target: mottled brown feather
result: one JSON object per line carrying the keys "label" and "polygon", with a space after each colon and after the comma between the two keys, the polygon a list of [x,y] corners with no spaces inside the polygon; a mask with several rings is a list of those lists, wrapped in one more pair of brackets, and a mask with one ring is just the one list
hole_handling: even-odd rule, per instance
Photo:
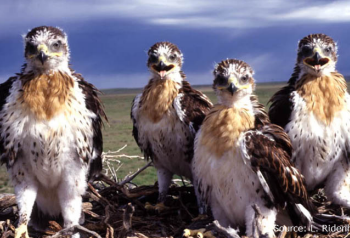
{"label": "mottled brown feather", "polygon": [[345,104],[345,96],[347,88],[346,82],[343,76],[336,72],[332,72],[329,76],[325,75],[325,76],[318,77],[308,74],[303,75],[296,84],[296,90],[298,93],[305,101],[309,112],[312,112],[318,120],[322,121],[324,124],[329,125],[337,114],[340,111],[344,108]]}

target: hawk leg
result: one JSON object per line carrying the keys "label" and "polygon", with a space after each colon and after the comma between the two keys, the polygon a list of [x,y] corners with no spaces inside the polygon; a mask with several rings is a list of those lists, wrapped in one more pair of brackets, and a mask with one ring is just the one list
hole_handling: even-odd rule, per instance
{"label": "hawk leg", "polygon": [[158,212],[162,212],[166,210],[169,210],[169,207],[165,206],[164,204],[169,187],[170,186],[173,175],[171,172],[166,169],[162,168],[157,168],[157,175],[158,179],[159,191],[158,201],[156,205],[154,206],[148,203],[146,203],[145,208],[148,210],[155,210]]}

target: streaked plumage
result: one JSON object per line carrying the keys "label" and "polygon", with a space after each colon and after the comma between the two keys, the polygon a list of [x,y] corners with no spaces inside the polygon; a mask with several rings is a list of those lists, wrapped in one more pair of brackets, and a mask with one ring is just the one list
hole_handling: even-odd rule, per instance
{"label": "streaked plumage", "polygon": [[[57,217],[61,214],[64,220],[64,226],[69,227],[77,225],[81,216],[82,195],[85,193],[88,177],[92,179],[99,174],[102,168],[101,155],[102,151],[101,116],[106,117],[97,95],[98,90],[69,68],[69,51],[67,37],[64,32],[57,28],[43,26],[32,29],[25,37],[25,55],[26,63],[23,67],[21,72],[4,83],[0,85],[0,149],[2,162],[6,163],[11,180],[15,188],[15,192],[19,209],[19,227],[16,231],[16,238],[20,237],[22,232],[26,232],[26,227],[30,219],[33,207],[35,207],[33,213],[53,218]],[[32,220],[34,226],[46,219],[42,220]]]}
{"label": "streaked plumage", "polygon": [[335,203],[350,207],[350,171],[349,162],[350,142],[349,138],[350,130],[350,100],[345,79],[335,68],[337,60],[337,47],[335,43],[330,37],[323,34],[314,34],[305,37],[299,43],[297,60],[294,72],[287,86],[283,88],[270,99],[272,103],[269,113],[271,120],[284,128],[290,137],[294,150],[292,159],[305,177],[308,190],[324,185],[327,197]]}
{"label": "streaked plumage", "polygon": [[297,224],[311,225],[312,217],[308,209],[313,213],[314,209],[308,198],[303,177],[290,161],[292,147],[288,137],[281,127],[271,124],[263,106],[259,104],[256,97],[252,93],[254,87],[253,71],[249,65],[242,61],[232,59],[223,61],[217,65],[214,71],[214,82],[213,87],[218,97],[218,104],[213,107],[206,117],[195,139],[195,152],[192,164],[194,183],[198,190],[199,199],[210,205],[214,216],[223,226],[240,227],[245,227],[247,235],[251,236],[255,213],[252,207],[255,203],[261,210],[263,218],[262,223],[262,232],[270,237],[274,236],[273,230],[275,226],[277,214],[281,208],[286,207],[293,222]]}
{"label": "streaked plumage", "polygon": [[165,197],[173,175],[174,174],[180,175],[192,179],[190,164],[193,156],[193,142],[196,132],[199,128],[205,115],[212,105],[208,98],[200,92],[192,88],[189,83],[185,80],[185,76],[181,69],[183,58],[182,54],[178,48],[174,44],[167,42],[159,42],[152,46],[148,52],[149,59],[147,64],[151,74],[151,78],[141,94],[136,96],[133,102],[131,113],[131,117],[133,121],[133,135],[138,145],[143,152],[146,158],[153,161],[157,171],[159,186],[159,202],[164,202]]}

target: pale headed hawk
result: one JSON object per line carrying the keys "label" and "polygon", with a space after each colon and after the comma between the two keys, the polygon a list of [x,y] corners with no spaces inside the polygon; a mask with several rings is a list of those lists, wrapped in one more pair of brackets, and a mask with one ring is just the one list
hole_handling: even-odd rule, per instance
{"label": "pale headed hawk", "polygon": [[325,186],[325,192],[330,201],[350,208],[350,166],[349,162],[350,154],[350,100],[345,79],[335,68],[337,60],[337,46],[331,37],[323,34],[310,34],[299,41],[296,65],[287,86],[278,91],[271,99],[272,103],[269,112],[271,121],[283,127],[288,134],[292,142],[294,150],[292,160],[304,176],[308,191],[321,186]]}
{"label": "pale headed hawk", "polygon": [[247,236],[251,237],[253,233],[252,229],[255,216],[254,204],[260,208],[262,217],[262,233],[273,238],[277,214],[285,207],[291,221],[296,225],[302,224],[308,227],[315,225],[313,215],[316,211],[308,197],[303,177],[290,161],[292,147],[288,136],[281,127],[271,124],[263,105],[259,104],[257,98],[253,93],[255,85],[253,77],[253,70],[249,65],[242,61],[234,59],[227,59],[217,65],[214,71],[214,80],[213,87],[218,98],[218,104],[213,107],[207,115],[195,139],[195,150],[192,165],[194,185],[198,191],[199,200],[210,205],[214,218],[226,227],[245,227]]}
{"label": "pale headed hawk", "polygon": [[83,79],[81,75],[76,73],[69,68],[69,49],[66,35],[62,30],[52,27],[43,26],[32,29],[24,38],[25,50],[25,62],[21,72],[0,85],[0,149],[2,162],[6,163],[11,180],[15,189],[15,193],[19,210],[19,223],[15,233],[15,238],[23,236],[28,237],[27,226],[32,214],[33,226],[50,218],[56,218],[61,214],[64,220],[64,227],[69,228],[78,224],[82,210],[82,196],[86,190],[88,178],[92,178],[100,173],[102,166],[101,156],[102,150],[101,116],[106,117],[94,86]]}
{"label": "pale headed hawk", "polygon": [[183,62],[183,56],[177,46],[168,42],[160,42],[153,45],[148,52],[148,60],[147,65],[151,73],[151,78],[141,94],[137,95],[132,103],[131,116],[133,123],[133,135],[139,147],[143,151],[146,158],[152,160],[157,171],[159,187],[158,210],[164,207],[164,201],[173,175],[175,174],[192,179],[191,168],[191,162],[193,155],[193,143],[196,132],[199,128],[205,115],[211,107],[212,103],[205,95],[191,87],[189,83],[185,80],[185,76],[181,69]]}

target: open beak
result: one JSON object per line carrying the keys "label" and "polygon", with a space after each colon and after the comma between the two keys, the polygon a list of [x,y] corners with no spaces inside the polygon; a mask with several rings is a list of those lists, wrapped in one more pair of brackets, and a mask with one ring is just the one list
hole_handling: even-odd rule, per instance
{"label": "open beak", "polygon": [[42,51],[41,50],[37,57],[40,61],[42,64],[43,66],[45,62],[48,58],[48,56]]}
{"label": "open beak", "polygon": [[234,83],[230,83],[230,84],[227,88],[228,91],[233,95],[238,89],[235,85]]}
{"label": "open beak", "polygon": [[175,66],[172,64],[166,65],[162,60],[156,65],[152,65],[153,70],[155,70],[161,77],[161,79],[163,79],[167,73],[168,72],[174,68]]}
{"label": "open beak", "polygon": [[311,57],[305,58],[303,62],[308,66],[318,71],[322,68],[329,63],[330,59],[327,57],[323,58],[319,53],[319,52],[315,51],[317,52]]}

